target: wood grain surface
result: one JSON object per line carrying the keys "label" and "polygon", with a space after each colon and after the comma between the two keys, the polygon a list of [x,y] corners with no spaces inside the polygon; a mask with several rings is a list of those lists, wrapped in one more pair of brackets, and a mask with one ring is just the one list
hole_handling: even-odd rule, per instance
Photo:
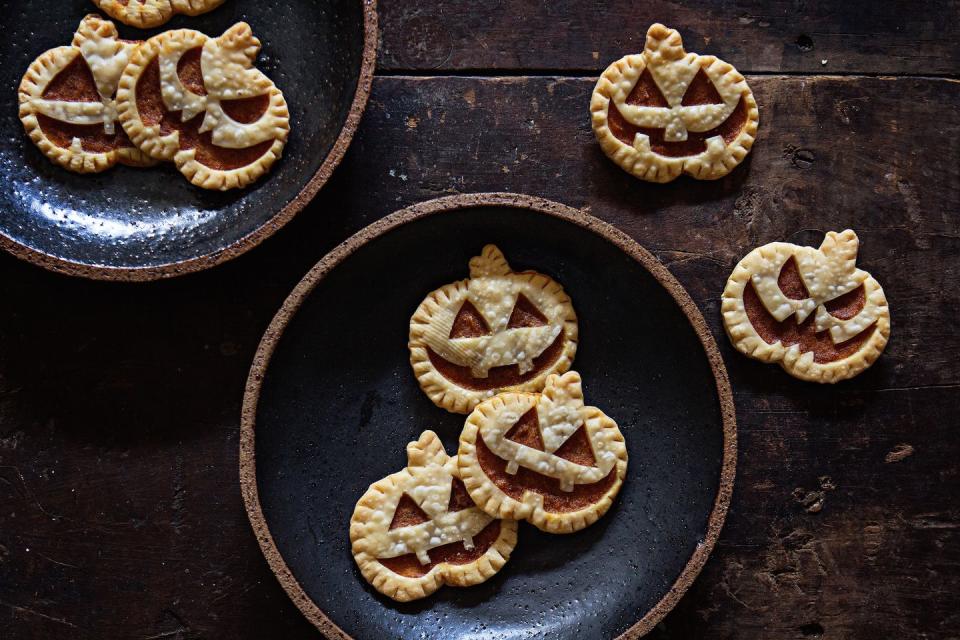
{"label": "wood grain surface", "polygon": [[[405,205],[447,193],[516,190],[583,208],[618,226],[656,254],[687,288],[709,322],[727,362],[738,408],[740,457],[733,505],[719,544],[695,586],[651,636],[659,639],[960,638],[960,449],[953,412],[960,401],[960,344],[955,326],[960,307],[960,98],[957,3],[769,2],[630,3],[435,3],[428,9],[382,0],[382,70],[357,137],[343,164],[311,206],[261,248],[211,271],[165,282],[130,285],[71,280],[0,255],[0,638],[300,638],[314,633],[279,587],[260,553],[243,510],[237,478],[237,438],[243,383],[259,338],[289,290],[323,254],[361,227]],[[610,59],[635,49],[654,18],[681,29],[690,49],[719,54],[748,72],[762,114],[759,136],[749,160],[722,181],[654,185],[637,182],[606,159],[592,138],[587,109],[595,74]],[[854,380],[829,388],[803,383],[733,352],[719,322],[719,295],[735,262],[757,244],[778,240],[818,244],[823,231],[853,227],[861,238],[860,265],[882,282],[890,302],[893,325],[890,345],[874,367]],[[801,34],[813,39],[813,51],[798,51]]]}

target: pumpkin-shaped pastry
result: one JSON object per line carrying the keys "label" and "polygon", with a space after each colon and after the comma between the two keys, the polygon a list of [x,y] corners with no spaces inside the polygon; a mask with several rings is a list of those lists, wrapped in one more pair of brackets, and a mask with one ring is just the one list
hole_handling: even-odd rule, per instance
{"label": "pumpkin-shaped pastry", "polygon": [[410,360],[421,387],[436,405],[457,413],[468,413],[481,401],[505,390],[540,390],[549,374],[568,370],[575,355],[578,335],[577,318],[570,299],[560,284],[548,276],[534,271],[514,272],[496,245],[486,245],[480,255],[470,260],[470,278],[446,285],[430,293],[411,318],[409,338]]}
{"label": "pumpkin-shaped pastry", "polygon": [[857,268],[858,238],[853,230],[829,232],[818,249],[778,241],[756,248],[739,262],[730,276],[722,297],[722,311],[725,329],[735,347],[744,354],[761,361],[780,364],[789,374],[804,380],[831,383],[850,378],[865,370],[879,357],[888,341],[890,330],[889,308],[881,285],[867,272]]}
{"label": "pumpkin-shaped pastry", "polygon": [[115,98],[121,73],[140,43],[121,40],[114,24],[95,15],[87,15],[80,24],[70,45],[54,48],[40,55],[28,68],[19,86],[19,116],[30,139],[50,160],[69,170],[80,173],[101,172],[119,163],[135,166],[149,166],[156,162],[134,146],[119,124]]}
{"label": "pumpkin-shaped pastry", "polygon": [[460,438],[458,458],[465,486],[474,502],[491,516],[527,520],[542,530],[554,533],[567,533],[581,530],[596,521],[609,509],[625,478],[628,458],[625,440],[615,421],[595,407],[585,406],[580,376],[572,371],[562,375],[549,375],[543,393],[504,393],[480,403],[468,417]]}
{"label": "pumpkin-shaped pastry", "polygon": [[350,525],[352,552],[364,578],[377,590],[394,600],[409,601],[429,596],[444,584],[463,587],[479,584],[494,575],[508,560],[517,540],[517,522],[493,518],[477,508],[464,488],[456,458],[447,456],[437,435],[431,431],[425,431],[418,440],[407,445],[408,467],[374,483],[357,503]]}
{"label": "pumpkin-shaped pastry", "polygon": [[752,92],[743,76],[731,65],[713,56],[685,52],[679,32],[655,23],[647,32],[645,48],[641,54],[628,55],[613,63],[604,71],[593,92],[590,108],[594,133],[606,155],[626,171],[641,179],[656,182],[669,182],[684,172],[698,179],[715,179],[726,175],[746,157],[753,143],[759,122],[758,109]]}
{"label": "pumpkin-shaped pastry", "polygon": [[121,78],[117,99],[120,119],[127,133],[140,149],[154,158],[173,161],[181,172],[196,186],[224,190],[246,186],[267,172],[280,156],[289,134],[289,111],[282,93],[266,75],[251,66],[261,46],[249,26],[241,21],[217,38],[211,38],[197,31],[184,29],[168,31],[147,40],[133,55]]}
{"label": "pumpkin-shaped pastry", "polygon": [[175,14],[182,14],[193,16],[201,14],[211,10],[222,4],[225,0],[93,0],[94,4],[100,9],[112,17],[128,25],[144,29],[156,27],[165,23]]}

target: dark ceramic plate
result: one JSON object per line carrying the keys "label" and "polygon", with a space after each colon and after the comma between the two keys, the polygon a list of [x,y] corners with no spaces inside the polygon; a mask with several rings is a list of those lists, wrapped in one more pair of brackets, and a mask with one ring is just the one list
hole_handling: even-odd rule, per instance
{"label": "dark ceramic plate", "polygon": [[344,154],[366,104],[372,78],[377,37],[375,0],[230,0],[213,12],[197,17],[178,16],[159,29],[144,31],[118,24],[123,38],[144,39],[168,28],[193,28],[217,36],[237,21],[246,20],[264,45],[256,65],[274,80],[287,99],[291,114],[291,135],[281,160],[266,177],[246,189],[228,193],[210,192],[193,186],[171,166],[142,170],[119,166],[91,177],[73,174],[50,163],[25,135],[17,114],[17,87],[30,62],[45,50],[69,43],[82,17],[96,9],[90,0],[60,0],[47,6],[34,0],[4,1],[5,35],[0,41],[0,132],[0,245],[16,255],[56,271],[96,278],[138,280],[160,278],[203,269],[243,253],[276,231],[301,210],[328,178]]}
{"label": "dark ceramic plate", "polygon": [[[241,480],[249,516],[273,571],[304,614],[331,638],[605,638],[643,635],[673,606],[702,567],[717,538],[730,497],[736,456],[736,427],[728,380],[714,341],[701,316],[682,287],[654,257],[621,232],[578,211],[535,198],[501,193],[438,199],[401,211],[365,229],[321,261],[294,290],[266,333],[252,368],[245,397],[241,445]],[[405,445],[426,429],[436,430],[452,454],[465,418],[436,408],[419,389],[407,357],[408,320],[426,292],[466,276],[467,260],[489,242],[499,245],[515,269],[532,268],[555,277],[571,296],[579,317],[580,342],[573,368],[583,374],[586,399],[616,419],[627,440],[630,462],[626,482],[613,507],[599,522],[576,534],[555,536],[521,523],[518,546],[504,569],[487,583],[466,589],[445,587],[422,601],[401,605],[379,595],[363,580],[351,556],[348,527],[355,503],[369,484],[405,466]]]}

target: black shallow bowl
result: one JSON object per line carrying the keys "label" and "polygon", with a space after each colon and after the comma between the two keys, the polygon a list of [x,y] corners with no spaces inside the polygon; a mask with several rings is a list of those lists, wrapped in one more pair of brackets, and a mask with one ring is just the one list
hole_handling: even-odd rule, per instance
{"label": "black shallow bowl", "polygon": [[53,164],[29,141],[18,118],[17,89],[24,72],[35,57],[54,46],[69,45],[82,16],[97,10],[90,0],[62,0],[46,5],[35,0],[3,1],[6,34],[0,43],[0,246],[18,256],[57,271],[101,279],[148,280],[204,269],[245,252],[276,231],[301,210],[328,178],[344,154],[366,104],[372,78],[377,36],[375,0],[230,0],[216,10],[198,17],[178,16],[159,29],[139,30],[117,23],[123,38],[143,39],[170,28],[193,28],[215,37],[239,20],[247,21],[264,46],[256,63],[283,91],[291,111],[291,134],[281,160],[252,187],[228,193],[211,192],[191,185],[172,165],[145,170],[118,166],[98,175],[75,175]]}
{"label": "black shallow bowl", "polygon": [[[241,441],[241,481],[248,513],[270,566],[303,613],[331,638],[602,638],[643,635],[670,610],[699,571],[716,540],[729,502],[736,456],[736,427],[728,380],[714,340],[688,294],[656,259],[621,232],[576,210],[538,199],[506,193],[436,199],[389,216],[358,234],[320,262],[293,291],[265,335],[252,368],[245,397]],[[573,368],[583,374],[586,399],[616,419],[626,438],[630,457],[627,479],[613,507],[600,521],[575,535],[549,535],[521,523],[518,547],[502,571],[484,584],[465,589],[444,587],[428,599],[401,605],[379,595],[363,580],[351,556],[348,529],[355,502],[371,483],[405,466],[405,445],[426,429],[435,429],[453,455],[465,417],[436,408],[418,387],[407,357],[408,320],[425,294],[443,284],[466,277],[468,260],[490,241],[500,246],[515,269],[533,268],[555,277],[571,296],[580,320],[580,342]]]}

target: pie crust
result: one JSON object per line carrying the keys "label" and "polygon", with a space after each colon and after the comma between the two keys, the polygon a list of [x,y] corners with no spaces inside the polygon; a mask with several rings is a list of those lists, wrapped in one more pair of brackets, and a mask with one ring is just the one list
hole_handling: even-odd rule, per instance
{"label": "pie crust", "polygon": [[225,190],[247,186],[266,173],[281,155],[289,133],[289,111],[282,93],[266,75],[251,66],[261,46],[248,24],[240,22],[234,25],[218,38],[211,38],[197,31],[184,29],[168,31],[149,39],[134,53],[121,78],[117,100],[120,120],[129,137],[142,151],[159,160],[171,160],[192,183],[203,188]]}
{"label": "pie crust", "polygon": [[19,116],[30,139],[49,159],[64,168],[79,173],[101,172],[119,163],[140,167],[153,165],[155,161],[135,147],[125,134],[118,121],[115,95],[121,71],[141,43],[121,40],[114,24],[95,15],[88,15],[80,23],[71,45],[54,48],[40,55],[26,70],[18,90]]}
{"label": "pie crust", "polygon": [[683,172],[697,179],[716,179],[725,176],[747,156],[756,135],[759,119],[757,104],[745,79],[733,66],[713,56],[685,52],[679,32],[655,23],[648,29],[644,53],[625,56],[606,68],[593,91],[590,108],[594,133],[605,154],[627,172],[643,180],[662,183],[672,181]]}
{"label": "pie crust", "polygon": [[[777,241],[754,249],[736,265],[722,295],[722,312],[725,329],[735,347],[744,354],[764,362],[778,363],[790,374],[802,380],[831,384],[853,377],[873,364],[885,348],[890,335],[890,312],[882,287],[869,273],[855,267],[859,241],[855,232],[849,229],[842,232],[828,232],[819,249]],[[795,272],[793,280],[802,279],[802,285],[788,285],[784,278],[787,270]]]}
{"label": "pie crust", "polygon": [[208,12],[222,4],[225,0],[93,0],[94,4],[100,9],[112,17],[128,25],[143,29],[156,27],[166,23],[174,14],[182,14],[193,16]]}
{"label": "pie crust", "polygon": [[407,444],[408,467],[373,483],[357,504],[350,523],[350,537],[353,555],[363,576],[375,589],[394,600],[405,602],[429,596],[443,585],[465,587],[482,583],[498,572],[508,560],[517,542],[517,522],[492,518],[475,506],[463,489],[456,457],[448,457],[437,434],[426,430],[417,441]]}
{"label": "pie crust", "polygon": [[469,416],[460,437],[458,456],[461,474],[468,492],[476,504],[491,516],[528,521],[540,529],[552,533],[568,533],[581,530],[599,519],[611,506],[626,476],[628,457],[625,441],[615,421],[595,407],[585,406],[579,373],[572,372],[548,377],[543,393],[504,393],[480,403]]}
{"label": "pie crust", "polygon": [[420,386],[436,405],[455,413],[468,413],[483,400],[503,391],[539,391],[550,374],[568,371],[576,352],[578,333],[577,318],[570,299],[561,285],[548,276],[534,271],[513,272],[499,248],[487,244],[480,255],[470,259],[470,278],[445,285],[427,295],[411,318],[409,338],[410,361]]}

